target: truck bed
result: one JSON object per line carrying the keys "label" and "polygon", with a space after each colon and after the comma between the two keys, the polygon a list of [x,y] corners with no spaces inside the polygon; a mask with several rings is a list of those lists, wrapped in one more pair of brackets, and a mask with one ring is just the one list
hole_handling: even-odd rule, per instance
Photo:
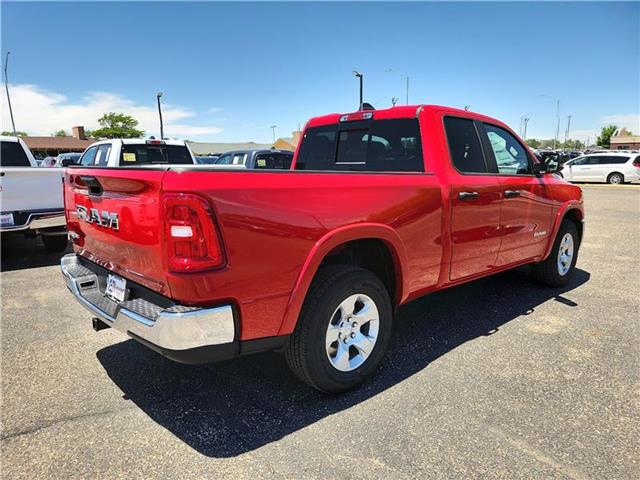
{"label": "truck bed", "polygon": [[[300,307],[291,303],[296,289],[304,286],[313,255],[320,249],[330,249],[334,241],[348,239],[355,228],[386,239],[403,268],[400,302],[405,300],[413,289],[438,282],[442,252],[442,196],[439,183],[432,174],[348,173],[319,173],[292,171],[225,171],[218,169],[86,169],[75,167],[67,171],[66,208],[69,229],[76,237],[73,250],[96,264],[109,265],[110,270],[185,305],[214,306],[216,302],[231,301],[237,306],[242,322],[241,339],[259,338],[288,333],[287,313]],[[171,273],[163,262],[163,220],[160,206],[162,197],[174,193],[199,195],[212,207],[225,251],[226,263],[221,270],[189,273]],[[115,230],[79,220],[76,205],[119,214],[119,229]],[[89,194],[87,189],[78,185],[78,179],[92,177],[103,189],[99,196]],[[408,246],[414,254],[407,259]]]}

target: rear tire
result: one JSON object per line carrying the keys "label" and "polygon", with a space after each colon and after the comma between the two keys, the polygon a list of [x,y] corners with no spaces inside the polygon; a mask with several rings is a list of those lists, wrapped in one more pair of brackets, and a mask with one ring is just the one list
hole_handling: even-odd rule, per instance
{"label": "rear tire", "polygon": [[531,265],[531,270],[534,278],[540,283],[547,286],[556,288],[564,286],[572,279],[575,269],[580,242],[576,225],[570,220],[564,219],[561,224],[554,242],[551,252],[545,261]]}
{"label": "rear tire", "polygon": [[610,174],[607,178],[607,183],[612,184],[623,184],[624,182],[624,178],[623,174],[616,172]]}
{"label": "rear tire", "polygon": [[66,235],[42,235],[42,240],[44,244],[46,250],[50,253],[55,253],[64,251],[67,247],[68,243],[68,239]]}
{"label": "rear tire", "polygon": [[340,393],[355,387],[372,375],[380,364],[386,351],[391,334],[393,314],[389,293],[380,279],[370,271],[360,268],[343,265],[330,265],[321,268],[311,284],[294,332],[290,337],[285,353],[290,368],[300,380],[321,391],[329,393]]}

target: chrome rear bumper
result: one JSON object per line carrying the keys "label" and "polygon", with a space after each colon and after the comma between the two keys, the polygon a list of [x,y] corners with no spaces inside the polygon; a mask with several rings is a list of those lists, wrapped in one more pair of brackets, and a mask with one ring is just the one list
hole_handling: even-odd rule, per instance
{"label": "chrome rear bumper", "polygon": [[82,264],[76,254],[69,254],[62,257],[61,266],[63,277],[69,289],[80,303],[95,316],[111,327],[129,335],[172,359],[189,363],[201,363],[184,360],[179,353],[215,346],[229,346],[233,344],[236,334],[233,308],[229,305],[212,308],[202,308],[174,305],[166,309],[142,298],[137,298],[121,302],[116,302],[104,294],[106,276],[96,273]]}
{"label": "chrome rear bumper", "polygon": [[31,230],[35,230],[66,226],[66,218],[63,210],[56,210],[52,211],[41,211],[22,214],[22,215],[27,215],[22,224],[0,227],[0,231],[5,232]]}

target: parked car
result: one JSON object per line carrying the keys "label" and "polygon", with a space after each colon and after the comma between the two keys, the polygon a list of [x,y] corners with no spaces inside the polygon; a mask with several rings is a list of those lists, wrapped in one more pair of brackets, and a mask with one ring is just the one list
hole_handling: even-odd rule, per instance
{"label": "parked car", "polygon": [[185,141],[146,139],[110,139],[97,142],[89,146],[83,153],[77,164],[87,167],[131,167],[161,165],[196,165],[195,159]]}
{"label": "parked car", "polygon": [[79,160],[82,155],[82,152],[78,153],[71,152],[73,153],[67,153],[59,154],[56,158],[56,162],[55,167],[65,167],[79,163]]}
{"label": "parked car", "polygon": [[20,138],[1,136],[0,141],[1,145],[0,166],[0,203],[2,210],[0,214],[0,231],[2,235],[17,234],[38,235],[42,238],[45,248],[52,252],[64,250],[68,244],[63,205],[62,186],[62,170],[38,168],[35,159],[26,145]]}
{"label": "parked car", "polygon": [[566,179],[570,181],[589,182],[604,182],[612,184],[620,184],[628,182],[632,182],[640,180],[640,155],[634,154],[612,152],[587,155],[573,159],[565,163],[561,175]]}
{"label": "parked car", "polygon": [[262,149],[258,150],[246,150],[227,152],[221,155],[216,161],[216,165],[243,165],[248,169],[290,169],[293,158],[293,152],[286,150],[269,149],[269,150]]}
{"label": "parked car", "polygon": [[217,159],[220,157],[217,155],[210,155],[208,156],[197,156],[195,157],[196,163],[204,165],[208,165],[215,164]]}
{"label": "parked car", "polygon": [[46,156],[42,161],[40,165],[40,167],[49,168],[57,167],[56,166],[57,157],[50,156]]}
{"label": "parked car", "polygon": [[583,231],[583,202],[580,188],[561,179],[535,159],[523,142],[503,122],[465,110],[423,105],[322,116],[308,121],[291,171],[264,173],[250,169],[224,170],[187,170],[169,165],[161,169],[112,169],[68,167],[65,174],[65,203],[75,252],[62,258],[61,269],[68,288],[95,320],[94,329],[113,327],[168,358],[185,363],[202,363],[265,350],[284,350],[289,365],[299,378],[321,391],[339,392],[352,388],[376,371],[386,352],[396,307],[420,296],[518,266],[531,265],[535,279],[553,288],[566,285],[573,275]]}

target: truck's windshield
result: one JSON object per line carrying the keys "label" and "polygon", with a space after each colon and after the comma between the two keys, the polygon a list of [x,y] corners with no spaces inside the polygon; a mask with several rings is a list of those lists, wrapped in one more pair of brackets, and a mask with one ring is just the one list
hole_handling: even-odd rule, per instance
{"label": "truck's windshield", "polygon": [[374,120],[356,128],[348,124],[338,124],[308,128],[303,138],[295,168],[297,170],[324,170],[345,171],[353,170],[366,171],[424,171],[418,119],[391,119],[389,120]]}

